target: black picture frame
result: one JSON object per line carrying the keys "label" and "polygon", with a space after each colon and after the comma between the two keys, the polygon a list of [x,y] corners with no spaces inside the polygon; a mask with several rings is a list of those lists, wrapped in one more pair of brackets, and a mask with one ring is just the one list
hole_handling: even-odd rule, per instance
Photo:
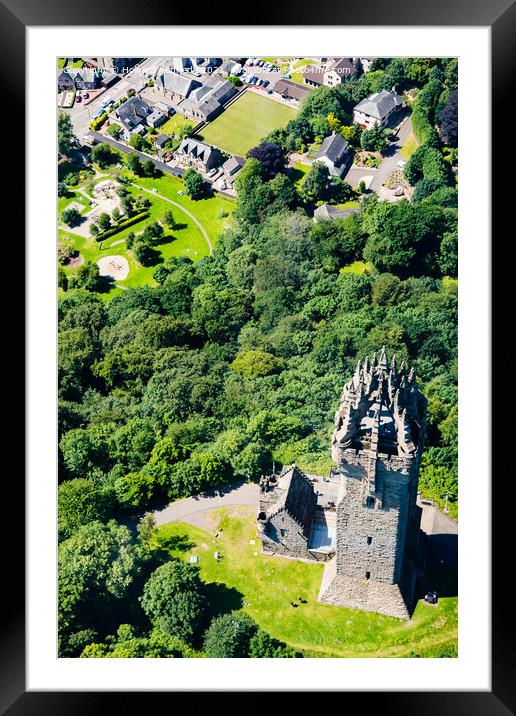
{"label": "black picture frame", "polygon": [[[492,46],[492,120],[501,115],[514,91],[514,29],[516,25],[516,5],[509,0],[452,0],[431,2],[399,0],[391,5],[381,0],[350,4],[324,0],[316,6],[285,0],[274,11],[274,25],[291,25],[294,16],[296,25],[317,26],[482,26],[491,28]],[[492,542],[492,692],[368,692],[366,709],[387,714],[428,716],[456,714],[505,716],[516,711],[514,684],[515,651],[511,638],[514,611],[507,588],[505,559],[514,543],[513,530],[504,512],[507,502],[493,499]],[[71,3],[64,0],[1,0],[0,5],[0,36],[3,58],[0,75],[3,100],[21,124],[25,103],[25,31],[28,26],[157,25],[192,25],[188,9],[160,0],[145,4],[124,6],[121,17],[121,4],[102,0],[90,0],[86,3]],[[107,692],[27,692],[25,684],[25,634],[23,534],[19,525],[15,551],[10,544],[2,553],[4,588],[10,598],[3,612],[0,646],[0,711],[9,714],[90,714],[118,707],[123,694]],[[504,236],[504,217],[509,227],[510,182],[502,179],[507,170],[507,147],[501,134],[492,133],[492,173],[497,179],[492,198],[492,216],[497,218],[492,237]],[[18,175],[15,185],[23,186],[23,150],[13,142],[6,142],[1,154]],[[511,477],[506,464],[497,471],[493,465],[492,496],[506,492],[505,480]],[[24,484],[19,473],[18,480],[11,480],[7,504],[24,505]],[[222,25],[217,5],[202,9],[203,25]],[[363,694],[354,692],[345,694],[346,709],[364,708]],[[227,693],[210,694],[210,710],[222,707]],[[140,709],[150,694],[131,693],[131,707]],[[493,306],[502,307],[501,286],[493,285]],[[501,378],[493,374],[492,395],[502,391]],[[501,317],[499,310],[492,310],[493,337]],[[478,101],[490,101],[480,93]],[[20,207],[18,216],[23,218],[24,210]]]}

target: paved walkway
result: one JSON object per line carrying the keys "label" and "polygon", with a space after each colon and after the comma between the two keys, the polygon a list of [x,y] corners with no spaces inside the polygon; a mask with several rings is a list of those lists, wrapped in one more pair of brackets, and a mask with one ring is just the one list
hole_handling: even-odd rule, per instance
{"label": "paved walkway", "polygon": [[143,187],[133,182],[132,185],[143,191],[148,193],[153,196],[157,197],[173,205],[182,211],[191,218],[198,227],[203,235],[208,245],[210,254],[214,253],[213,252],[213,246],[211,241],[209,238],[207,233],[204,228],[193,214],[180,204],[158,193]]}

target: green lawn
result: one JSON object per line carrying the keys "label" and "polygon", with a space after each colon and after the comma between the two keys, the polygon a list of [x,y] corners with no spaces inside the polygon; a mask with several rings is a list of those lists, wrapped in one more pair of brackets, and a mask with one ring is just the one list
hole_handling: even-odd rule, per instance
{"label": "green lawn", "polygon": [[400,153],[404,160],[405,159],[407,161],[420,144],[412,132],[410,132],[404,142],[401,148]]}
{"label": "green lawn", "polygon": [[371,263],[367,262],[360,261],[356,261],[341,268],[340,271],[344,273],[350,273],[370,275],[373,273],[373,267]]}
{"label": "green lawn", "polygon": [[80,193],[69,189],[68,196],[58,198],[58,213],[60,218],[62,213],[69,205],[73,203],[80,204],[82,208],[80,210],[81,214],[86,213],[90,208],[89,202],[86,197]]}
{"label": "green lawn", "polygon": [[259,144],[260,140],[274,129],[284,126],[296,116],[296,110],[253,92],[246,92],[204,129],[202,131],[202,139],[206,142],[215,146],[229,153],[244,157],[251,148]]}
{"label": "green lawn", "polygon": [[305,176],[311,169],[311,165],[305,164],[301,162],[297,162],[294,166],[291,171],[291,175],[294,180],[297,189],[299,189],[303,180]]}
{"label": "green lawn", "polygon": [[162,125],[158,129],[159,133],[170,135],[175,135],[179,128],[179,125],[184,124],[193,127],[197,124],[193,121],[178,113],[176,113],[171,117]]}
{"label": "green lawn", "polygon": [[[457,656],[457,598],[440,598],[438,608],[419,602],[410,622],[377,614],[322,605],[316,602],[323,571],[323,564],[313,564],[262,555],[260,542],[257,538],[254,509],[234,507],[231,517],[225,509],[214,512],[216,519],[209,533],[183,523],[170,523],[159,528],[155,547],[168,550],[172,556],[188,559],[193,554],[198,555],[202,579],[208,584],[212,613],[238,608],[241,599],[250,602],[244,609],[261,627],[275,637],[313,657],[358,657]],[[300,595],[308,602],[293,609],[289,601],[297,600]],[[216,549],[222,553],[222,560],[217,563],[212,555]],[[213,536],[219,519],[222,531],[217,539]]]}
{"label": "green lawn", "polygon": [[[150,223],[162,219],[167,210],[172,210],[179,228],[172,230],[165,229],[166,238],[163,243],[155,247],[160,256],[158,263],[172,256],[186,256],[195,261],[209,254],[209,247],[200,229],[191,218],[180,209],[161,199],[130,185],[128,190],[133,194],[143,194],[150,199],[149,218],[123,230],[102,242],[97,242],[94,238],[80,236],[61,225],[58,232],[59,238],[69,240],[86,260],[96,262],[101,258],[110,255],[122,255],[128,260],[130,271],[127,279],[116,282],[121,286],[132,287],[157,284],[152,276],[156,266],[143,267],[134,257],[133,253],[126,248],[125,239],[131,230],[138,234]],[[176,192],[183,189],[182,181],[175,177],[165,176],[159,179],[134,178],[142,188],[156,188],[158,193],[169,198],[188,209],[200,222],[214,246],[234,208],[234,201],[218,196],[193,202],[186,195],[180,196]],[[110,298],[120,292],[119,288],[113,287],[106,296]],[[65,267],[65,271],[70,274],[75,270]],[[74,198],[64,198],[65,202],[70,203]],[[97,181],[103,181],[106,177],[99,177]],[[223,212],[228,215],[222,217]]]}
{"label": "green lawn", "polygon": [[[226,509],[214,511],[215,520],[209,533],[187,524],[175,522],[159,527],[156,547],[167,549],[172,556],[187,559],[193,554],[198,555],[202,578],[209,586],[213,613],[237,607],[241,599],[250,603],[243,608],[259,625],[273,636],[304,652],[305,656],[324,657],[370,657],[455,656],[457,648],[457,598],[441,598],[437,609],[420,601],[410,622],[377,614],[321,605],[317,601],[323,570],[323,564],[311,564],[262,555],[252,508],[236,508],[230,517]],[[295,609],[290,606],[290,600],[297,600],[300,595],[308,602]],[[217,563],[212,555],[216,549],[222,553],[222,560]],[[213,535],[218,525],[223,528],[218,539]]]}
{"label": "green lawn", "polygon": [[309,65],[319,66],[321,65],[320,61],[315,61],[317,60],[307,58],[303,58],[294,64],[294,72],[292,73],[291,80],[299,84],[304,85],[303,74],[305,68]]}

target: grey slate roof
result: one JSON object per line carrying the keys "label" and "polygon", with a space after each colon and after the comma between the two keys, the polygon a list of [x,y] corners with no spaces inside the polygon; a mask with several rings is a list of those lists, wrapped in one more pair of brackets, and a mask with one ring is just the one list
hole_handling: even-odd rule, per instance
{"label": "grey slate roof", "polygon": [[348,142],[340,134],[334,133],[324,139],[320,149],[319,149],[314,158],[315,159],[326,157],[335,165],[339,164],[348,152]]}
{"label": "grey slate roof", "polygon": [[163,134],[159,133],[154,141],[157,146],[161,148],[165,144],[170,140],[170,136]]}
{"label": "grey slate roof", "polygon": [[231,156],[230,158],[223,163],[222,168],[228,175],[232,175],[237,173],[241,169],[245,162],[243,158],[235,156]]}
{"label": "grey slate roof", "polygon": [[120,120],[126,129],[131,130],[140,124],[146,117],[152,113],[152,108],[143,100],[136,96],[130,99],[126,102],[121,104],[117,110]]}
{"label": "grey slate roof", "polygon": [[195,80],[191,79],[172,71],[167,70],[160,74],[157,82],[168,91],[183,97],[185,98],[189,96],[190,92],[194,89],[201,86],[201,84]]}
{"label": "grey slate roof", "polygon": [[226,80],[222,80],[211,86],[205,85],[193,91],[187,99],[182,101],[180,106],[182,111],[188,113],[195,111],[201,112],[206,117],[211,116],[214,112],[218,111],[225,102],[236,93],[236,90],[231,82]]}
{"label": "grey slate roof", "polygon": [[317,84],[322,85],[324,80],[324,72],[322,68],[314,65],[310,65],[305,68],[303,72],[303,76],[304,80],[308,80]]}
{"label": "grey slate roof", "polygon": [[211,155],[214,150],[211,146],[190,138],[184,138],[182,141],[177,151],[181,154],[197,159],[205,164],[207,164]]}
{"label": "grey slate roof", "polygon": [[326,219],[336,219],[345,218],[349,216],[355,212],[359,207],[356,207],[348,209],[340,210],[330,205],[326,204],[322,204],[322,205],[315,209],[313,217],[315,219],[319,218]]}
{"label": "grey slate roof", "polygon": [[371,95],[360,102],[354,108],[354,110],[361,112],[376,119],[382,120],[396,107],[401,106],[401,99],[394,90],[382,90]]}

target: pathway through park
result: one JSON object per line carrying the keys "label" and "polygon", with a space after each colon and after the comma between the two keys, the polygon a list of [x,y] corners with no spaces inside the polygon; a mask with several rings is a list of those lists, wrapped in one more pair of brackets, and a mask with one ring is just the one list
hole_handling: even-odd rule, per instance
{"label": "pathway through park", "polygon": [[198,220],[193,214],[180,204],[158,193],[143,187],[133,182],[132,185],[139,189],[148,193],[165,201],[170,203],[182,211],[186,214],[193,220],[200,230],[208,245],[210,254],[214,253],[213,252],[213,246],[211,241],[209,238],[207,233],[204,228]]}

